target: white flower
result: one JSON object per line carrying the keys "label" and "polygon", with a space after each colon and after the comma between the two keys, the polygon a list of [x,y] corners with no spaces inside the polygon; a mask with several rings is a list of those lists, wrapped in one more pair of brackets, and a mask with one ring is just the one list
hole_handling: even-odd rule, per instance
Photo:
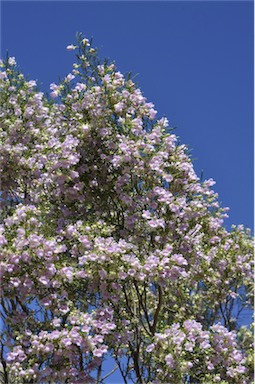
{"label": "white flower", "polygon": [[6,72],[4,71],[2,72],[0,72],[0,79],[3,79],[7,77]]}
{"label": "white flower", "polygon": [[53,98],[57,98],[58,96],[58,92],[56,91],[52,91],[50,94],[51,97]]}
{"label": "white flower", "polygon": [[9,57],[8,62],[9,65],[12,66],[16,65],[16,62],[15,57]]}
{"label": "white flower", "polygon": [[68,45],[66,48],[66,49],[72,51],[70,50],[75,50],[77,47],[73,45]]}
{"label": "white flower", "polygon": [[89,41],[87,38],[84,38],[82,41],[83,44],[85,45],[90,46]]}
{"label": "white flower", "polygon": [[32,80],[27,83],[27,84],[29,88],[31,88],[37,85],[36,81]]}

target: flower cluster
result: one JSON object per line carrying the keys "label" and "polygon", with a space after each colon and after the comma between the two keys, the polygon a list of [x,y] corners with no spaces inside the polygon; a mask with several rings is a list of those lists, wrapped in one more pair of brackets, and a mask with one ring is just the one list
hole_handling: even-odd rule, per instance
{"label": "flower cluster", "polygon": [[110,320],[112,310],[109,308],[100,309],[100,313],[86,314],[73,310],[65,319],[65,324],[62,317],[55,317],[48,324],[47,331],[42,330],[38,333],[32,333],[31,330],[25,330],[23,334],[17,337],[18,342],[7,356],[7,362],[10,366],[10,371],[13,376],[13,383],[19,383],[20,378],[27,380],[35,380],[46,383],[51,380],[58,382],[63,382],[68,379],[73,383],[87,382],[91,383],[91,378],[90,373],[98,366],[102,363],[103,356],[107,353],[108,347],[104,343],[106,335],[111,333],[115,326]]}
{"label": "flower cluster", "polygon": [[[181,326],[179,323],[172,324],[170,328],[165,329],[164,333],[155,333],[154,342],[145,349],[147,353],[154,352],[157,357],[158,363],[158,377],[164,382],[169,379],[173,382],[181,382],[185,379],[194,380],[204,383],[212,382],[215,383],[241,383],[246,384],[247,380],[242,377],[246,371],[244,354],[237,348],[236,336],[234,332],[229,332],[226,328],[219,324],[215,324],[206,331],[202,329],[202,325],[194,320],[185,320]],[[221,369],[224,365],[224,370]]]}

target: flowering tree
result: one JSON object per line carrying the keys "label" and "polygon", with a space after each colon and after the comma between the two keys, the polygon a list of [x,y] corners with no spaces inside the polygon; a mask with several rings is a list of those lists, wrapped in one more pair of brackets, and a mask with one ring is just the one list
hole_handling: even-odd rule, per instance
{"label": "flowering tree", "polygon": [[228,232],[223,225],[226,209],[221,208],[211,187],[214,183],[211,179],[201,182],[195,173],[186,146],[178,144],[166,118],[156,119],[156,112],[130,78],[117,71],[113,63],[100,61],[90,41],[77,34],[77,46],[69,45],[67,50],[76,50],[77,61],[72,71],[59,85],[51,84],[51,99],[39,92],[34,81],[29,81],[18,71],[14,57],[9,57],[1,65],[0,81],[1,97],[0,153],[1,181],[0,240],[2,337],[1,342],[1,383],[104,383],[111,373],[105,370],[105,361],[111,355],[125,383],[252,383],[251,332],[248,327],[240,327],[239,317],[251,304],[252,276],[252,240],[249,232],[239,225]]}

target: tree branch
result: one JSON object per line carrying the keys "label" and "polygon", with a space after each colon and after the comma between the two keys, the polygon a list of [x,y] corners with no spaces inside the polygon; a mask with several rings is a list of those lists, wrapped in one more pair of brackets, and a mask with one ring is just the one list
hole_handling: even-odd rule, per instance
{"label": "tree branch", "polygon": [[152,325],[151,329],[154,336],[155,333],[158,319],[162,304],[162,299],[163,297],[162,292],[162,288],[159,284],[158,289],[158,304],[155,312],[153,325]]}
{"label": "tree branch", "polygon": [[119,367],[117,363],[116,366],[107,374],[103,377],[102,377],[101,381],[105,380],[105,379],[115,372]]}

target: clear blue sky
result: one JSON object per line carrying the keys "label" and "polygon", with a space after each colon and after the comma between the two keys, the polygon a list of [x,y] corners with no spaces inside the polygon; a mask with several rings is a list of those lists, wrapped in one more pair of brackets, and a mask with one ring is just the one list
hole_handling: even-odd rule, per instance
{"label": "clear blue sky", "polygon": [[180,137],[182,143],[188,144],[192,151],[196,171],[199,175],[203,168],[204,178],[214,178],[216,182],[215,188],[223,205],[230,207],[229,218],[226,223],[229,229],[232,223],[244,225],[253,228],[253,104],[253,1],[247,1],[156,1],[130,2],[117,1],[113,2],[63,1],[2,1],[1,10],[1,55],[5,56],[6,48],[11,56],[15,56],[23,72],[42,84],[42,90],[48,91],[50,82],[58,82],[58,75],[62,77],[71,71],[75,54],[66,51],[66,46],[75,42],[75,32],[82,32],[87,38],[94,37],[94,44],[99,48],[102,58],[106,56],[115,61],[120,72],[131,71],[140,75],[136,79],[148,101],[154,102],[159,117],[163,115],[167,116],[171,126],[177,126],[176,134]]}

